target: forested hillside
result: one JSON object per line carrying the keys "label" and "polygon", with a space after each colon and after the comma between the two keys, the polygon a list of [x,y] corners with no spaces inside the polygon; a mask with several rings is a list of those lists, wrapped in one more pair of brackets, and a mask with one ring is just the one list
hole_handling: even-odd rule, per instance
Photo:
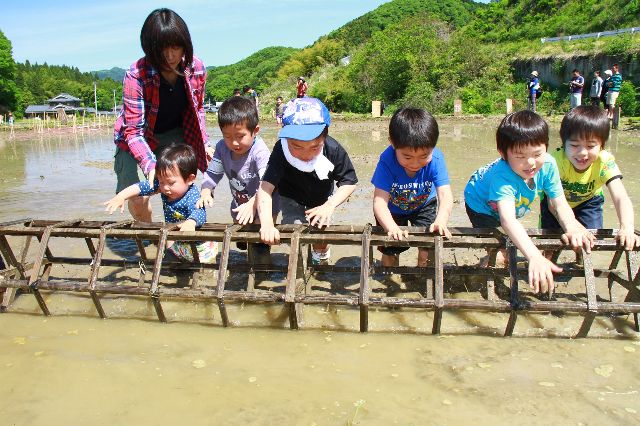
{"label": "forested hillside", "polygon": [[270,47],[261,50],[244,59],[241,61],[231,65],[208,68],[207,85],[206,90],[207,94],[211,99],[221,101],[232,95],[234,88],[241,88],[245,85],[249,85],[255,88],[259,91],[269,86],[273,81],[276,76],[277,69],[280,69],[297,49],[286,47]]}
{"label": "forested hillside", "polygon": [[23,112],[29,104],[45,104],[47,100],[61,93],[68,93],[81,99],[85,106],[94,107],[94,81],[97,86],[98,110],[113,110],[114,104],[113,98],[115,89],[116,100],[119,104],[122,94],[121,83],[108,79],[98,80],[93,73],[81,72],[75,67],[41,64],[32,64],[27,60],[24,64],[17,63],[15,81],[18,88],[18,107],[15,112]]}
{"label": "forested hillside", "polygon": [[432,18],[448,23],[457,28],[464,26],[472,19],[474,13],[482,4],[466,0],[442,0],[438,1],[428,0],[404,0],[402,1],[391,1],[364,15],[355,19],[327,35],[326,38],[342,42],[347,49],[357,46],[370,39],[373,34],[395,24],[417,15],[429,14]]}

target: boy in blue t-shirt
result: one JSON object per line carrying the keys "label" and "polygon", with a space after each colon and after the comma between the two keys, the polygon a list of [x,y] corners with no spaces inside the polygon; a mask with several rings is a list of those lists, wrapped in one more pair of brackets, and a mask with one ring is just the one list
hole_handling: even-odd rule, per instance
{"label": "boy in blue t-shirt", "polygon": [[[477,170],[471,177],[465,188],[464,194],[467,214],[473,226],[479,228],[496,228],[501,226],[518,249],[525,255],[529,263],[528,281],[535,292],[553,290],[553,273],[563,270],[542,255],[517,219],[525,215],[540,192],[544,192],[565,234],[561,237],[565,243],[570,243],[575,248],[583,247],[589,252],[595,241],[595,236],[586,230],[576,219],[565,198],[555,160],[546,152],[549,140],[547,123],[538,115],[532,111],[524,110],[507,115],[502,121],[496,133],[497,147],[501,158]],[[500,252],[498,262],[504,262],[504,252]]]}
{"label": "boy in blue t-shirt", "polygon": [[[392,117],[389,128],[390,145],[381,155],[371,181],[375,187],[373,208],[377,224],[383,227],[390,237],[396,240],[401,240],[408,237],[408,232],[400,230],[400,226],[421,226],[428,227],[430,232],[436,232],[447,237],[451,235],[447,227],[447,223],[453,206],[453,198],[448,174],[443,154],[439,149],[435,148],[439,134],[438,124],[430,113],[422,109],[404,108],[397,111]],[[398,266],[400,253],[409,249],[405,247],[380,247],[383,267]],[[420,247],[418,257],[418,267],[426,267],[428,258],[428,249]]]}

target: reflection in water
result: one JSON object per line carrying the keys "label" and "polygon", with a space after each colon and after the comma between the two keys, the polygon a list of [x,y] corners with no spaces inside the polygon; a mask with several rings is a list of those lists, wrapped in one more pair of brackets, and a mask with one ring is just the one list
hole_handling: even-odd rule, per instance
{"label": "reflection in water", "polygon": [[[305,308],[307,331],[287,332],[287,314],[280,305],[229,306],[233,327],[222,329],[215,303],[164,302],[170,325],[157,324],[149,299],[101,298],[111,320],[98,321],[90,297],[46,294],[54,317],[42,317],[32,295],[19,296],[11,314],[2,316],[0,364],[4,392],[0,396],[1,417],[17,424],[86,423],[88,418],[103,423],[119,423],[244,424],[343,424],[354,420],[363,424],[454,423],[472,420],[482,423],[638,423],[639,365],[640,343],[637,338],[614,339],[619,334],[630,336],[628,317],[596,319],[594,332],[610,339],[496,338],[506,322],[506,315],[457,312],[444,313],[444,337],[429,336],[433,315],[420,310],[372,311],[370,317],[372,330],[399,330],[405,333],[381,332],[357,333],[358,311],[347,308]],[[110,134],[93,132],[10,140],[0,133],[0,222],[26,216],[51,219],[123,219],[104,214],[101,203],[111,197],[116,184],[112,164],[114,150]],[[497,119],[462,122],[441,121],[439,146],[445,154],[456,200],[451,225],[468,226],[461,195],[465,182],[476,168],[497,158],[494,138]],[[370,179],[379,155],[387,145],[386,122],[333,124],[331,134],[349,150],[361,181],[353,198],[335,213],[336,224],[372,222]],[[633,139],[616,131],[607,147],[618,157],[632,201],[640,199],[640,165]],[[516,330],[519,334],[550,332],[561,336],[577,328],[579,317],[559,318],[545,314],[520,319]],[[228,222],[230,196],[223,182],[208,213],[209,222]],[[278,130],[268,125],[260,131],[267,144],[272,147]],[[605,226],[617,225],[613,205],[605,204]],[[337,277],[326,277],[314,284],[318,289],[336,285]],[[551,150],[558,145],[557,126],[552,126]],[[154,218],[161,221],[161,205],[155,197]],[[357,277],[352,277],[345,287],[357,289]],[[218,128],[210,128],[213,141],[221,136]],[[527,226],[536,225],[533,213],[524,221]],[[405,261],[413,262],[416,256],[408,253]],[[121,244],[117,241],[111,248],[118,252]]]}

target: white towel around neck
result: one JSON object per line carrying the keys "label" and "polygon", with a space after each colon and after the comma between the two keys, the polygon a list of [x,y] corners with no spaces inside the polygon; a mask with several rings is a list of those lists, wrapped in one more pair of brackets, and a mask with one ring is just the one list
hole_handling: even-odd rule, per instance
{"label": "white towel around neck", "polygon": [[328,179],[328,175],[334,168],[334,164],[324,156],[322,152],[310,161],[304,161],[296,158],[291,154],[288,146],[288,142],[286,138],[280,138],[283,151],[286,159],[292,166],[301,171],[306,172],[311,172],[315,170],[317,175],[320,180]]}

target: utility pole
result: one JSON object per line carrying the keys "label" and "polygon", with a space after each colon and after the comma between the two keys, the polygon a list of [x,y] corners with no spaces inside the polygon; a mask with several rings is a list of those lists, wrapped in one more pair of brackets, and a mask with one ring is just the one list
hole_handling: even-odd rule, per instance
{"label": "utility pole", "polygon": [[97,86],[95,81],[94,84],[94,97],[95,115],[96,120],[97,122],[98,115],[97,98]]}

